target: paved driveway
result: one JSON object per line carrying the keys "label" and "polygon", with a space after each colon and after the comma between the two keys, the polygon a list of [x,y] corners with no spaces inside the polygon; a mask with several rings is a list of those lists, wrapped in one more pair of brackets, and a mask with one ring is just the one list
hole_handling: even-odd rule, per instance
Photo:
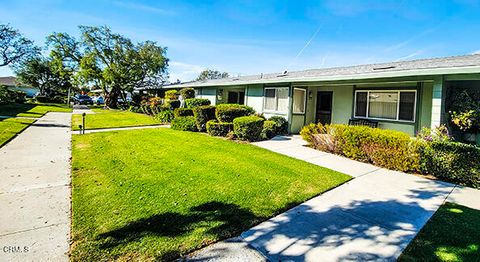
{"label": "paved driveway", "polygon": [[70,145],[71,136],[70,125],[71,113],[48,113],[6,145],[0,149],[0,261],[68,261],[70,222],[70,158],[71,154]]}

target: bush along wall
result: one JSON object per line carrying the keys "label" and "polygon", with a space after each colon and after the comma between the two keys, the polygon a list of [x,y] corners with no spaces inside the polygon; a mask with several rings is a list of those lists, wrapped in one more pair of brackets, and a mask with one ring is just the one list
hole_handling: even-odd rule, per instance
{"label": "bush along wall", "polygon": [[234,119],[239,117],[252,115],[256,112],[255,111],[254,109],[248,106],[237,104],[218,104],[216,110],[216,117],[218,121],[223,122],[233,122]]}
{"label": "bush along wall", "polygon": [[432,175],[443,180],[480,189],[480,147],[450,141],[445,138],[440,137],[432,139],[432,136],[413,138],[406,134],[401,132],[361,126],[331,125],[311,124],[304,127],[301,132],[302,137],[313,147],[320,150],[343,155],[352,159],[369,163],[390,169],[408,172],[416,172]]}
{"label": "bush along wall", "polygon": [[239,117],[233,120],[234,132],[238,139],[242,140],[253,141],[257,141],[261,139],[261,135],[263,128],[263,123],[265,120],[259,117],[255,116],[245,116],[243,117]]}
{"label": "bush along wall", "polygon": [[288,133],[288,122],[284,117],[278,116],[273,116],[269,118],[269,120],[275,122],[275,133],[280,135],[284,135]]}
{"label": "bush along wall", "polygon": [[211,120],[209,121],[208,121],[206,126],[207,132],[209,135],[216,136],[220,136],[224,137],[228,135],[227,134],[233,130],[233,123],[225,122],[219,122],[215,120]]}
{"label": "bush along wall", "polygon": [[185,99],[185,106],[188,108],[194,108],[200,106],[204,106],[212,104],[210,103],[212,102],[208,99],[196,98],[192,98],[188,99]]}
{"label": "bush along wall", "polygon": [[195,92],[193,88],[184,88],[179,91],[180,95],[184,98],[182,99],[188,99],[195,98]]}
{"label": "bush along wall", "polygon": [[195,122],[195,117],[191,116],[183,116],[181,117],[177,117],[172,120],[171,124],[171,128],[175,130],[186,131],[196,132],[197,131],[196,120]]}
{"label": "bush along wall", "polygon": [[422,171],[443,180],[459,184],[476,188],[480,188],[480,148],[475,146],[456,142],[441,141],[427,144],[422,153]]}
{"label": "bush along wall", "polygon": [[263,139],[270,139],[277,135],[277,123],[273,121],[269,120],[263,122],[263,127],[261,135],[262,140]]}
{"label": "bush along wall", "polygon": [[206,130],[206,123],[211,120],[215,120],[215,106],[210,106],[206,105],[208,106],[200,106],[193,108],[194,116],[196,121],[197,129],[201,132],[205,132]]}
{"label": "bush along wall", "polygon": [[178,108],[174,110],[174,115],[175,117],[188,116],[194,116],[193,111],[192,109],[186,108]]}

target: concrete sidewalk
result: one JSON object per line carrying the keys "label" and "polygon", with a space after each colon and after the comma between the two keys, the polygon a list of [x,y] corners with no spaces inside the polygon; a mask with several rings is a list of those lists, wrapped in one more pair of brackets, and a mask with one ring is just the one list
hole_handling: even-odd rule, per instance
{"label": "concrete sidewalk", "polygon": [[68,261],[70,225],[70,192],[70,181],[71,134],[70,127],[71,113],[48,113],[0,149],[0,197],[0,257],[0,261]]}
{"label": "concrete sidewalk", "polygon": [[[250,254],[257,251],[257,261],[269,260],[274,261],[360,261],[370,260],[395,261],[405,248],[439,207],[447,200],[475,208],[478,204],[479,190],[460,187],[445,182],[430,180],[409,174],[388,170],[335,155],[308,148],[300,136],[278,136],[271,140],[253,143],[260,147],[295,158],[347,174],[355,178],[345,184],[323,194],[254,227],[241,234],[240,241],[222,241],[192,254],[187,260],[232,261],[242,257],[238,254]],[[217,252],[223,248],[224,252]]]}

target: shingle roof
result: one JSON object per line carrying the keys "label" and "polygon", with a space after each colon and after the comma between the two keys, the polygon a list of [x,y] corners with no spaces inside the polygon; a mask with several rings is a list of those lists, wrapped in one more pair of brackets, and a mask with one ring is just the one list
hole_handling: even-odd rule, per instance
{"label": "shingle roof", "polygon": [[12,86],[16,86],[16,78],[12,76],[7,76],[9,77],[0,77],[0,85]]}
{"label": "shingle roof", "polygon": [[366,79],[386,77],[396,77],[420,75],[429,75],[469,73],[480,73],[480,54],[457,56],[394,62],[340,67],[287,72],[286,74],[280,73],[275,73],[245,76],[185,83],[166,86],[164,88],[207,86],[232,85],[263,83],[298,82],[343,80]]}

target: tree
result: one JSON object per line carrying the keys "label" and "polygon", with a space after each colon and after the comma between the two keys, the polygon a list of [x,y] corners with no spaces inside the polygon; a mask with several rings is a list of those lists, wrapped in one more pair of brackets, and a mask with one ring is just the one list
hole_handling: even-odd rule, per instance
{"label": "tree", "polygon": [[146,42],[135,44],[129,39],[119,34],[114,33],[107,27],[102,27],[80,26],[80,30],[82,34],[82,43],[85,50],[83,56],[80,61],[80,77],[85,81],[94,83],[103,89],[106,95],[106,106],[116,108],[119,96],[123,96],[125,101],[125,91],[132,92],[134,88],[164,82],[167,74],[168,59],[166,57],[166,48],[157,46],[155,42],[148,41]]}
{"label": "tree", "polygon": [[218,79],[225,78],[229,77],[229,74],[226,72],[222,72],[215,70],[205,69],[207,70],[202,71],[196,79],[196,81],[202,81],[210,79]]}
{"label": "tree", "polygon": [[52,63],[47,59],[39,56],[30,59],[24,62],[20,65],[15,68],[15,72],[19,81],[25,84],[30,85],[39,89],[39,94],[42,95],[51,96],[62,87],[66,85],[65,84],[62,79],[59,75],[52,71],[50,63]]}
{"label": "tree", "polygon": [[9,26],[10,25],[0,24],[0,67],[16,64],[29,59],[40,53],[40,49],[34,45],[33,41],[30,40],[21,35],[19,31]]}

